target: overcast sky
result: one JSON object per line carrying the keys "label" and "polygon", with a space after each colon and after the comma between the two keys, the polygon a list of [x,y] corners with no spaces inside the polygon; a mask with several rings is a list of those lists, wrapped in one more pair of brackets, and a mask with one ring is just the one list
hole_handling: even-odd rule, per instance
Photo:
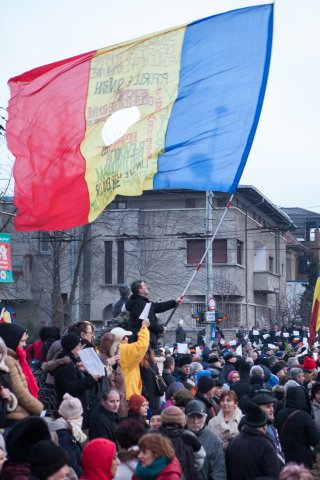
{"label": "overcast sky", "polygon": [[[252,149],[239,184],[252,184],[277,206],[306,208],[320,213],[320,167],[319,152],[320,124],[319,120],[320,104],[320,31],[319,27],[320,9],[320,0],[278,0],[275,6],[274,37],[270,73],[263,109]],[[0,21],[2,37],[2,49],[0,75],[0,106],[6,107],[10,96],[7,82],[10,77],[20,74],[35,67],[166,28],[232,9],[270,2],[249,0],[121,0],[11,0],[2,3]],[[0,158],[2,169],[6,156],[5,149],[0,146]]]}

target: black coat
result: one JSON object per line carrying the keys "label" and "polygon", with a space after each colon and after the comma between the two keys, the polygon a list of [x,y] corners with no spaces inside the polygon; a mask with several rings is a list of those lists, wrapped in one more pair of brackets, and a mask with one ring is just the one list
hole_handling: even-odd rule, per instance
{"label": "black coat", "polygon": [[82,449],[80,444],[77,441],[70,430],[66,429],[60,429],[56,431],[58,438],[59,445],[67,451],[69,457],[68,461],[68,465],[74,470],[78,477],[84,474],[81,466]]}
{"label": "black coat", "polygon": [[[143,310],[146,304],[151,301],[147,298],[139,295],[133,294],[126,303],[126,308],[129,313],[129,327],[133,334],[133,335],[129,337],[129,341],[133,342],[137,341],[137,335],[141,328],[142,321],[139,317]],[[148,317],[150,322],[149,331],[150,329],[150,344],[152,348],[156,348],[158,340],[158,336],[164,332],[164,327],[158,323],[156,313],[160,313],[175,308],[176,304],[175,300],[171,300],[164,302],[159,302],[155,303],[151,302],[150,312]]]}
{"label": "black coat", "polygon": [[153,410],[158,410],[160,407],[160,396],[159,396],[155,380],[155,375],[153,374],[158,374],[158,368],[156,364],[152,363],[151,359],[149,357],[149,368],[140,367],[140,372],[142,383],[142,395],[148,400],[150,409]]}
{"label": "black coat", "polygon": [[109,411],[101,404],[94,410],[93,410],[90,416],[89,427],[89,440],[97,438],[103,438],[107,439],[116,443],[116,439],[114,433],[116,428],[120,422],[120,418],[118,414]]}
{"label": "black coat", "polygon": [[81,401],[83,409],[83,428],[87,428],[88,414],[90,399],[90,389],[95,388],[95,382],[91,375],[83,372],[77,367],[77,363],[79,360],[70,353],[62,352],[57,359],[47,362],[42,365],[42,368],[54,375],[54,380],[57,397],[58,406],[61,402],[64,394],[67,393],[77,398]]}
{"label": "black coat", "polygon": [[320,440],[320,436],[314,423],[309,414],[302,410],[304,403],[303,393],[301,391],[301,387],[292,387],[287,390],[285,404],[285,408],[280,411],[276,417],[275,426],[278,431],[281,444],[286,462],[292,461],[300,464],[302,463],[310,468],[313,463],[313,456],[310,447],[317,445]]}
{"label": "black coat", "polygon": [[230,390],[234,391],[237,394],[238,400],[239,401],[241,397],[248,394],[250,389],[249,379],[249,375],[248,377],[240,378],[241,379],[233,383],[231,383],[230,388]]}
{"label": "black coat", "polygon": [[267,477],[278,478],[282,465],[279,460],[272,440],[265,434],[257,429],[244,425],[240,434],[233,438],[229,444],[226,452],[227,480],[252,480],[259,477]]}
{"label": "black coat", "polygon": [[179,343],[185,343],[186,341],[186,333],[184,329],[179,325],[176,329],[176,342]]}
{"label": "black coat", "polygon": [[177,382],[176,377],[166,370],[163,370],[162,375],[163,378],[167,386],[168,386],[172,383]]}

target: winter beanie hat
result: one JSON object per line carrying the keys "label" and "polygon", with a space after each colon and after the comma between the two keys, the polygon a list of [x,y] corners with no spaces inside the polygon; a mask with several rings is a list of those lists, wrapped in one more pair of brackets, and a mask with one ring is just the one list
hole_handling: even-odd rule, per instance
{"label": "winter beanie hat", "polygon": [[61,338],[61,344],[63,348],[66,352],[71,352],[81,341],[80,337],[74,333],[71,332]]}
{"label": "winter beanie hat", "polygon": [[147,402],[146,398],[141,395],[137,394],[133,394],[129,399],[128,404],[130,410],[135,413],[138,414],[141,406],[142,406],[144,402]]}
{"label": "winter beanie hat", "polygon": [[311,371],[317,368],[317,365],[315,360],[305,355],[303,365],[303,370],[307,371]]}
{"label": "winter beanie hat", "polygon": [[68,463],[68,455],[66,451],[61,447],[57,445],[51,441],[41,441],[36,444],[31,448],[30,453],[27,460],[30,464],[30,470],[32,474],[41,480],[46,480],[47,478],[55,473]]}
{"label": "winter beanie hat", "polygon": [[247,406],[247,411],[245,417],[246,424],[251,427],[256,428],[261,427],[267,424],[268,420],[266,413],[262,410],[261,410],[259,406],[252,402],[249,402]]}
{"label": "winter beanie hat", "polygon": [[43,440],[50,440],[50,433],[46,422],[42,418],[34,416],[30,416],[21,420],[12,427],[7,436],[6,443],[7,454],[9,459],[19,463],[26,462],[31,448],[35,444]]}
{"label": "winter beanie hat", "polygon": [[181,367],[185,365],[190,365],[192,362],[192,356],[187,354],[181,357],[178,362],[178,366]]}
{"label": "winter beanie hat", "polygon": [[61,403],[58,411],[61,416],[67,420],[70,420],[79,418],[83,413],[83,408],[81,402],[78,398],[73,397],[69,394],[67,393],[63,395],[63,400]]}
{"label": "winter beanie hat", "polygon": [[198,386],[198,391],[201,393],[206,393],[213,388],[216,384],[216,383],[211,377],[203,376],[200,379],[199,377]]}
{"label": "winter beanie hat", "polygon": [[162,425],[170,424],[171,425],[178,425],[182,427],[184,427],[186,423],[185,415],[179,407],[175,406],[170,406],[162,411],[161,415],[161,419]]}
{"label": "winter beanie hat", "polygon": [[284,368],[282,363],[276,363],[271,369],[272,374],[276,375],[278,373]]}
{"label": "winter beanie hat", "polygon": [[186,389],[185,388],[184,385],[180,382],[172,382],[168,387],[166,393],[166,400],[172,399],[173,396],[177,391]]}
{"label": "winter beanie hat", "polygon": [[0,323],[0,335],[4,341],[7,347],[15,351],[18,347],[20,341],[23,335],[26,331],[27,330],[23,327],[17,324],[7,323],[3,322],[5,323]]}
{"label": "winter beanie hat", "polygon": [[194,400],[194,396],[193,395],[189,390],[183,389],[174,393],[173,398],[176,406],[181,408],[186,406],[186,405],[190,400]]}

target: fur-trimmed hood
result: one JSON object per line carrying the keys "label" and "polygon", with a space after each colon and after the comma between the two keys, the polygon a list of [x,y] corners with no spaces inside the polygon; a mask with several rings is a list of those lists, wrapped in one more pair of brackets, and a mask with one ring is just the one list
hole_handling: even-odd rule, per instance
{"label": "fur-trimmed hood", "polygon": [[56,369],[62,366],[72,363],[72,359],[69,356],[65,355],[65,356],[46,362],[43,363],[41,368],[45,371],[50,373],[53,374]]}

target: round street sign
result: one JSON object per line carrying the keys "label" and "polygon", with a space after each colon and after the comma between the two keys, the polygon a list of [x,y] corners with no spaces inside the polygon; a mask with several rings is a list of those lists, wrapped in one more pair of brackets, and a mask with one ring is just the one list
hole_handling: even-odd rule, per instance
{"label": "round street sign", "polygon": [[215,311],[216,309],[216,301],[214,297],[212,295],[210,298],[209,296],[208,303],[208,307],[210,311]]}

